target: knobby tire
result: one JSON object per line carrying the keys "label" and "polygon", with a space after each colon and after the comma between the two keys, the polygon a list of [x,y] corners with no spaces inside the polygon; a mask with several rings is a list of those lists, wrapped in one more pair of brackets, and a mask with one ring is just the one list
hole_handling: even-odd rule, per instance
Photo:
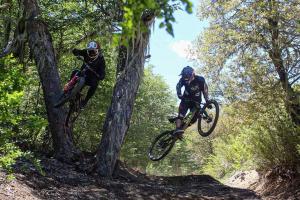
{"label": "knobby tire", "polygon": [[[177,139],[172,136],[171,133],[174,131],[165,131],[156,137],[152,143],[149,149],[149,153],[148,154],[149,158],[153,161],[158,161],[165,157],[171,150],[173,147]],[[156,145],[161,141],[165,139],[171,140],[169,144],[167,144],[167,146],[163,148],[163,153],[160,155],[156,157],[153,156],[153,152],[155,149],[156,148],[160,148]]]}
{"label": "knobby tire", "polygon": [[206,137],[210,135],[214,130],[216,126],[219,116],[219,104],[214,100],[210,100],[209,102],[204,105],[203,110],[207,109],[207,106],[211,104],[213,104],[216,110],[216,112],[213,120],[213,124],[209,130],[205,132],[202,130],[201,125],[201,121],[204,120],[201,116],[198,120],[198,131],[201,136]]}

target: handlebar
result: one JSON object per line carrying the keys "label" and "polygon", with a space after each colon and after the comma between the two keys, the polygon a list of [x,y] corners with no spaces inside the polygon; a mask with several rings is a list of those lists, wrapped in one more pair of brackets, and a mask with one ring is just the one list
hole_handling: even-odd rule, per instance
{"label": "handlebar", "polygon": [[77,59],[83,61],[84,64],[88,67],[90,67],[85,61],[83,56],[76,56]]}
{"label": "handlebar", "polygon": [[208,104],[208,107],[210,110],[211,106],[210,104],[209,104],[211,100],[208,100],[208,102],[204,102],[206,103],[196,101],[190,98],[184,98],[181,100],[185,101],[189,101],[192,102],[196,104],[196,108],[197,107],[201,108],[201,104],[203,108],[206,104]]}
{"label": "handlebar", "polygon": [[76,56],[77,59],[83,61],[86,65],[86,63],[83,56]]}
{"label": "handlebar", "polygon": [[196,101],[190,98],[182,98],[183,101],[192,102],[196,104],[196,108],[197,107],[201,108],[201,105],[206,105],[204,103]]}
{"label": "handlebar", "polygon": [[92,72],[99,78],[99,76],[95,70],[93,69],[92,69],[90,65],[86,63],[83,56],[76,56],[76,58],[82,61],[84,61],[82,62],[86,65],[85,66],[81,71],[83,72],[87,70],[90,70]]}
{"label": "handlebar", "polygon": [[180,98],[182,99],[180,100],[193,102],[199,104],[203,104],[204,106],[204,103],[196,101],[195,100],[191,98],[183,97],[184,98]]}

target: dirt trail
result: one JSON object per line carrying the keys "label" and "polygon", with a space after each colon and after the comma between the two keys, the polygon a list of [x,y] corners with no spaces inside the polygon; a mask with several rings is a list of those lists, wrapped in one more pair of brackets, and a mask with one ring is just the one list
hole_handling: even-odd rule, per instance
{"label": "dirt trail", "polygon": [[156,199],[160,200],[165,199],[209,199],[213,200],[224,199],[238,199],[249,200],[260,199],[260,197],[250,190],[234,188],[224,185],[211,177],[206,175],[199,175],[168,177],[149,177],[141,175],[136,175],[132,174],[130,178],[127,176],[110,179],[99,178],[93,175],[89,175],[78,172],[74,166],[64,164],[52,159],[42,160],[42,164],[45,172],[45,176],[40,175],[34,167],[27,163],[25,163],[28,167],[24,167],[24,162],[17,170],[16,179],[10,183],[4,180],[4,173],[0,172],[0,200],[23,199],[66,199],[70,200],[77,199],[86,199],[84,200],[94,199]]}

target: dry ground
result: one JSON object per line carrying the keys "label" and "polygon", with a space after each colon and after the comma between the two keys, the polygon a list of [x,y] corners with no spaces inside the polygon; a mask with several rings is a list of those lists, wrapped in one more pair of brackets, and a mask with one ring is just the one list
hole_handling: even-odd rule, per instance
{"label": "dry ground", "polygon": [[[42,160],[42,164],[45,174],[41,175],[31,164],[25,161],[20,161],[16,166],[16,172],[14,181],[7,181],[5,172],[0,172],[0,200],[9,200],[16,199],[20,200],[33,199],[49,199],[53,200],[64,199],[70,200],[77,199],[82,199],[86,200],[93,199],[123,199],[156,199],[160,200],[165,199],[206,199],[215,200],[236,199],[251,200],[262,199],[258,194],[251,190],[232,187],[223,184],[208,175],[198,175],[167,177],[151,177],[138,173],[120,173],[119,176],[111,179],[98,177],[94,174],[88,174],[78,171],[76,166],[64,164],[52,158]],[[264,199],[274,199],[270,195],[262,197]]]}

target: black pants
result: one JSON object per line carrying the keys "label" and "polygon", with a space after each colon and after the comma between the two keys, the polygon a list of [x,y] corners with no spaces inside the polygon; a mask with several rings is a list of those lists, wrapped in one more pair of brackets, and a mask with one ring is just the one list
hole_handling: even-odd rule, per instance
{"label": "black pants", "polygon": [[74,75],[83,76],[85,77],[85,85],[89,86],[89,89],[85,98],[84,103],[86,104],[89,100],[94,94],[97,88],[99,81],[96,77],[94,77],[88,76],[84,74],[80,74],[80,70],[73,70],[70,77],[70,81],[72,79]]}
{"label": "black pants", "polygon": [[184,99],[182,100],[181,100],[178,111],[178,117],[179,119],[183,119],[185,116],[188,110],[188,109],[193,110],[196,106],[194,102],[190,101],[185,101]]}

